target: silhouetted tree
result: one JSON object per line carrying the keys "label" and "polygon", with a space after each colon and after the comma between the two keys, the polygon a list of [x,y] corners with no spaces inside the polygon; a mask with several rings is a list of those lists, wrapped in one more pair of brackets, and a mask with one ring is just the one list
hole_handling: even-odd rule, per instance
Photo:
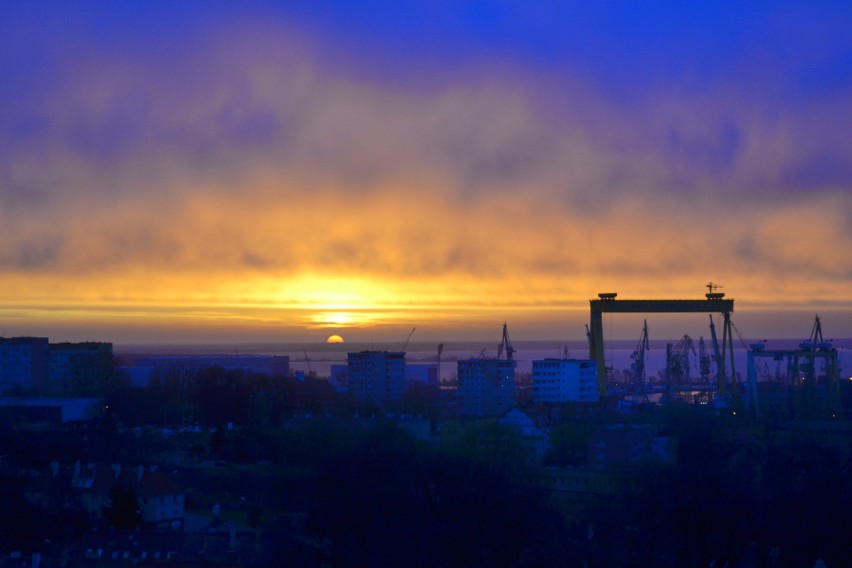
{"label": "silhouetted tree", "polygon": [[224,428],[221,426],[218,426],[212,435],[210,441],[210,453],[212,457],[218,459],[224,457],[225,443],[226,438]]}
{"label": "silhouetted tree", "polygon": [[114,527],[121,530],[133,530],[141,524],[141,516],[135,492],[130,484],[123,480],[119,479],[114,485],[110,493],[110,504],[106,512],[106,517],[109,524]]}
{"label": "silhouetted tree", "polygon": [[561,516],[548,508],[542,495],[514,481],[505,469],[459,456],[449,456],[415,443],[392,425],[380,425],[358,447],[331,455],[318,468],[311,500],[311,529],[314,534],[331,542],[327,560],[334,566],[515,566],[563,564],[568,553]]}

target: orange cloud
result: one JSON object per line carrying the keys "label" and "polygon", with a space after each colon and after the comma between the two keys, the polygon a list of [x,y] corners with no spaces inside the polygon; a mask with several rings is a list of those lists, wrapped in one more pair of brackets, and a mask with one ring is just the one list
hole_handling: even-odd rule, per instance
{"label": "orange cloud", "polygon": [[[826,124],[824,113],[812,109],[799,116],[764,116],[725,89],[704,98],[678,92],[661,94],[644,114],[614,107],[583,86],[563,95],[568,114],[537,108],[536,72],[528,71],[529,87],[498,77],[490,81],[478,76],[420,94],[385,88],[327,72],[291,30],[266,29],[255,42],[235,33],[227,48],[181,54],[160,66],[98,56],[84,62],[65,87],[43,102],[50,124],[42,150],[17,155],[7,170],[0,198],[0,320],[15,327],[38,319],[148,326],[232,326],[264,333],[278,324],[301,330],[327,326],[374,327],[427,319],[442,324],[506,319],[507,314],[554,329],[553,320],[583,313],[588,299],[603,290],[638,297],[667,296],[699,297],[707,280],[722,281],[743,304],[780,307],[826,301],[842,310],[852,305],[848,252],[852,250],[852,202],[848,188],[830,178],[812,183],[805,194],[798,193],[784,167],[805,167],[820,150],[820,143],[801,148],[797,142],[809,119]],[[849,103],[838,99],[832,108],[848,109]]]}

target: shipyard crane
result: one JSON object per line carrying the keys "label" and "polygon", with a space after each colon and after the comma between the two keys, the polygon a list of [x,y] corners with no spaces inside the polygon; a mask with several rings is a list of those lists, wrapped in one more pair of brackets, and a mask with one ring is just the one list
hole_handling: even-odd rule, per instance
{"label": "shipyard crane", "polygon": [[[789,408],[795,417],[807,419],[820,416],[836,418],[840,407],[840,385],[839,352],[830,341],[826,341],[822,335],[821,323],[816,315],[810,336],[794,349],[767,349],[764,341],[753,344],[748,353],[748,375],[749,385],[757,383],[758,367],[759,359],[773,359],[776,363],[776,380],[789,387]],[[817,369],[817,363],[822,363],[822,369]]]}
{"label": "shipyard crane", "polygon": [[648,401],[645,385],[645,352],[650,350],[648,335],[648,331],[647,320],[644,320],[642,333],[636,350],[631,355],[632,362],[631,367],[634,380],[633,391],[634,401],[638,396],[644,402]]}
{"label": "shipyard crane", "polygon": [[406,349],[411,339],[411,338],[416,330],[416,327],[413,327],[411,331],[409,333],[407,337],[400,350],[400,352],[405,352]]}
{"label": "shipyard crane", "polygon": [[689,335],[684,335],[682,339],[675,345],[667,344],[666,371],[666,397],[667,401],[673,401],[677,393],[683,390],[683,388],[691,382],[689,357],[691,352],[695,356],[695,351],[693,341]]}
{"label": "shipyard crane", "polygon": [[716,296],[721,297],[725,295],[715,291],[725,287],[721,285],[716,283],[714,283],[712,281],[704,286],[708,289],[708,293],[706,295],[709,299]]}
{"label": "shipyard crane", "polygon": [[[615,293],[598,293],[598,299],[590,299],[589,348],[589,358],[596,361],[598,369],[598,389],[601,396],[607,395],[607,372],[603,335],[603,314],[645,313],[718,313],[723,315],[725,333],[729,330],[730,315],[734,310],[734,300],[724,298],[724,294],[716,291],[719,285],[712,283],[708,289],[712,291],[703,299],[669,299],[643,300],[617,299]],[[722,355],[719,359],[722,363],[727,350],[727,343],[723,341]],[[725,386],[720,383],[720,393]],[[723,340],[728,340],[726,334]],[[733,370],[733,356],[731,366]]]}
{"label": "shipyard crane", "polygon": [[507,324],[504,322],[502,338],[501,342],[498,346],[498,352],[497,357],[499,360],[505,348],[506,356],[506,360],[513,360],[513,354],[515,350],[512,346],[509,338]]}
{"label": "shipyard crane", "polygon": [[720,350],[719,344],[714,323],[713,321],[712,314],[710,314],[710,329],[713,348],[713,359],[715,360],[717,367],[717,387],[719,394],[722,394],[726,378],[725,373],[724,358]]}
{"label": "shipyard crane", "polygon": [[813,327],[810,335],[808,339],[800,345],[800,348],[805,349],[831,349],[833,346],[831,342],[826,342],[823,337],[820,317],[816,315]]}
{"label": "shipyard crane", "polygon": [[702,384],[709,385],[710,381],[710,376],[711,358],[707,350],[703,337],[702,335],[699,339],[699,373]]}
{"label": "shipyard crane", "polygon": [[831,342],[826,342],[823,337],[820,318],[816,314],[812,330],[808,338],[799,345],[805,363],[801,367],[805,373],[805,378],[812,383],[815,383],[817,379],[816,366],[816,352],[830,350],[834,347]]}
{"label": "shipyard crane", "polygon": [[[759,396],[757,384],[756,372],[747,372],[746,395],[746,411],[750,407],[756,417],[760,417]],[[744,350],[748,353],[750,349],[757,347],[757,349],[763,349],[763,343],[759,342],[751,345],[747,342],[743,335],[732,321],[730,323],[733,330],[736,334]]]}

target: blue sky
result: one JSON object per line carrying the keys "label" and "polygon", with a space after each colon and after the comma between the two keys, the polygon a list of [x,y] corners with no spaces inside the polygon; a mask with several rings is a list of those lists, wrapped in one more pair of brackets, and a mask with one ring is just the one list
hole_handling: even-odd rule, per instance
{"label": "blue sky", "polygon": [[129,341],[145,341],[174,329],[173,339],[294,336],[344,329],[351,334],[397,334],[415,322],[423,334],[483,334],[512,315],[532,339],[581,330],[588,299],[603,289],[634,297],[700,297],[708,280],[724,282],[759,334],[795,335],[788,327],[819,310],[827,327],[852,336],[852,18],[848,2],[689,2],[398,2],[5,2],[0,9],[0,275],[0,324],[6,333],[115,333]]}

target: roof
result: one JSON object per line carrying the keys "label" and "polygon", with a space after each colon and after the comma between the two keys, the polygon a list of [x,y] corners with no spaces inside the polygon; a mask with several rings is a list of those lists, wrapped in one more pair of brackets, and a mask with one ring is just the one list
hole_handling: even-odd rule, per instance
{"label": "roof", "polygon": [[[105,495],[109,495],[118,479],[132,488],[137,497],[154,497],[179,494],[184,491],[164,473],[156,468],[130,467],[120,468],[118,478],[115,471],[119,466],[100,465],[95,468],[86,467],[81,470],[80,477],[94,478],[89,485],[80,488],[86,489],[90,492]],[[140,479],[140,468],[142,469],[142,474]]]}

